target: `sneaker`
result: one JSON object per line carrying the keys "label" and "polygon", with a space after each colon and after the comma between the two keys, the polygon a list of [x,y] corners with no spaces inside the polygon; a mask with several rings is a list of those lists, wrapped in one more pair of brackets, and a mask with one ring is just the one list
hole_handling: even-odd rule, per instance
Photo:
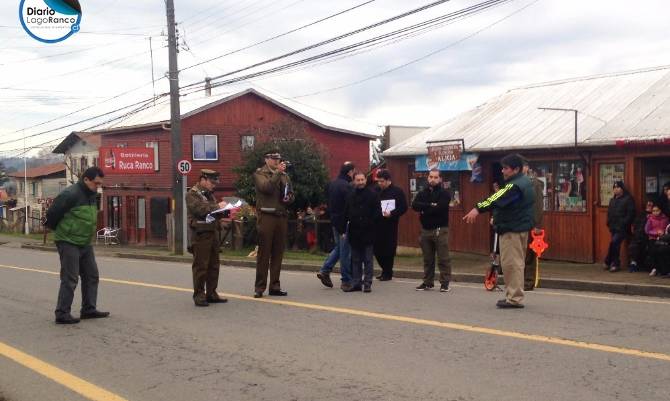
{"label": "sneaker", "polygon": [[105,318],[109,317],[110,313],[97,310],[91,310],[93,311],[81,312],[80,317],[80,319],[92,319]]}
{"label": "sneaker", "polygon": [[322,284],[327,287],[329,288],[333,288],[333,283],[330,278],[330,274],[328,273],[321,273],[321,272],[317,274],[317,278],[319,278]]}
{"label": "sneaker", "polygon": [[362,287],[359,285],[348,285],[350,286],[346,289],[343,289],[344,292],[358,292],[362,291]]}
{"label": "sneaker", "polygon": [[657,272],[657,269],[656,268],[652,268],[651,273],[650,271],[649,276],[656,276]]}
{"label": "sneaker", "polygon": [[639,270],[639,268],[636,262],[631,262],[628,269],[630,273],[638,272]]}
{"label": "sneaker", "polygon": [[75,318],[68,313],[68,314],[56,317],[55,319],[55,323],[58,324],[76,324],[80,322],[80,318]]}
{"label": "sneaker", "polygon": [[363,292],[366,293],[370,293],[371,291],[371,286],[369,285],[364,285],[363,288]]}
{"label": "sneaker", "polygon": [[609,272],[616,272],[620,271],[620,268],[618,266],[614,265],[612,265],[609,270]]}
{"label": "sneaker", "polygon": [[414,289],[417,291],[422,291],[429,290],[433,289],[434,286],[433,285],[429,285],[425,283],[423,283],[421,284]]}
{"label": "sneaker", "polygon": [[449,292],[450,290],[449,286],[449,282],[446,282],[442,284],[441,283],[440,292]]}

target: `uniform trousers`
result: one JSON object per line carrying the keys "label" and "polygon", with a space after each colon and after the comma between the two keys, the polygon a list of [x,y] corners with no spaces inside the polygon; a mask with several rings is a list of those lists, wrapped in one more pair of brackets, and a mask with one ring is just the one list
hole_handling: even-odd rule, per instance
{"label": "uniform trousers", "polygon": [[256,270],[255,292],[263,292],[268,286],[268,269],[270,274],[269,290],[281,290],[280,275],[282,261],[285,248],[285,243],[287,235],[287,217],[268,213],[261,212],[258,216],[257,228],[258,240],[258,248]]}
{"label": "uniform trousers", "polygon": [[528,239],[528,232],[508,232],[500,235],[501,266],[503,271],[506,293],[506,301],[513,304],[521,304],[524,298],[523,286],[524,282],[524,277],[525,257]]}
{"label": "uniform trousers", "polygon": [[194,259],[192,266],[194,298],[201,298],[207,296],[213,296],[218,285],[219,272],[220,268],[219,245],[218,231],[204,231],[206,232],[194,233],[192,239],[192,246]]}

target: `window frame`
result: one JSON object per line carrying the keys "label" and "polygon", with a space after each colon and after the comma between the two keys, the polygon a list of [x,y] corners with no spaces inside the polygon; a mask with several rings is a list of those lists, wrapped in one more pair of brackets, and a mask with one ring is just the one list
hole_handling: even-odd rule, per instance
{"label": "window frame", "polygon": [[[192,150],[192,161],[218,161],[219,159],[218,138],[218,134],[192,134],[191,138]],[[206,141],[207,137],[215,137],[215,151],[216,153],[215,158],[207,158],[207,148]],[[196,149],[195,142],[196,137],[203,137],[204,152],[205,158],[197,158],[195,153]]]}

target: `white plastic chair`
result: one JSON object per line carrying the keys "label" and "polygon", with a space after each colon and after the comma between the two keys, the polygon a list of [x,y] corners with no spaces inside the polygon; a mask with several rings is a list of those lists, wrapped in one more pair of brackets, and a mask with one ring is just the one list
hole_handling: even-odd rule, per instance
{"label": "white plastic chair", "polygon": [[120,229],[106,227],[96,232],[96,245],[98,242],[98,240],[102,239],[105,245],[118,245],[119,243],[118,236]]}

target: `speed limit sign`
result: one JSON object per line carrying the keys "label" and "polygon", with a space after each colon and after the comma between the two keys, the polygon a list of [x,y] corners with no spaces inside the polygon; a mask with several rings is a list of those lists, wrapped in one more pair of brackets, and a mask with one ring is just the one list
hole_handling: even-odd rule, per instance
{"label": "speed limit sign", "polygon": [[192,165],[190,161],[186,160],[180,160],[177,165],[177,169],[181,175],[187,175],[191,170],[192,169]]}

